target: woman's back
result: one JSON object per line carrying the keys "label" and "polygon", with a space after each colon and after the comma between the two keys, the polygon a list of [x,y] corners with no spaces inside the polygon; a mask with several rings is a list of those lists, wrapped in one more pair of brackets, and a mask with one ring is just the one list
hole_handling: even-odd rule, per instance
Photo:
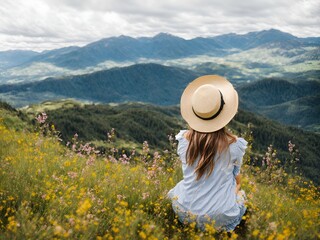
{"label": "woman's back", "polygon": [[237,202],[236,185],[235,176],[238,175],[247,143],[243,138],[239,138],[221,153],[217,153],[214,158],[214,169],[210,175],[204,174],[198,181],[195,172],[200,156],[200,154],[193,165],[189,165],[186,158],[189,142],[186,137],[187,130],[182,130],[175,136],[179,142],[178,147],[178,154],[182,163],[183,176],[183,180],[178,183],[168,194],[170,198],[174,200],[173,204],[174,208],[178,214],[181,221],[185,221],[189,222],[195,220],[191,218],[197,218],[197,222],[200,227],[209,220],[215,220],[217,227],[225,227],[231,224],[240,222],[242,216],[245,210],[243,202]]}

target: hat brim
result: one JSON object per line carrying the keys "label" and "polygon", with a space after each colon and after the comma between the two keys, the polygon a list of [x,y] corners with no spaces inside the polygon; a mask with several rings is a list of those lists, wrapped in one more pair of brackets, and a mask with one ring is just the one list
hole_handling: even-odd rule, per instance
{"label": "hat brim", "polygon": [[[192,129],[201,132],[213,132],[218,130],[224,127],[230,122],[237,112],[238,108],[238,95],[236,91],[228,80],[220,76],[216,75],[206,75],[196,79],[189,84],[184,91],[181,98],[180,104],[181,114],[182,116]],[[222,94],[225,103],[222,110],[218,116],[213,119],[209,120],[204,120],[196,116],[192,108],[192,104],[191,100],[192,96],[196,89],[205,84],[210,84],[214,86],[219,89]]]}

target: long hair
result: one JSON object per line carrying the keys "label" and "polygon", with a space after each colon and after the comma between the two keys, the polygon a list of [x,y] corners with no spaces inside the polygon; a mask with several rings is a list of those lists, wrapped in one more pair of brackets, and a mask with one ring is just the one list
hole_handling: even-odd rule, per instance
{"label": "long hair", "polygon": [[196,167],[195,172],[197,176],[196,180],[198,180],[206,173],[208,177],[213,171],[215,163],[214,158],[217,153],[222,153],[226,149],[227,149],[230,144],[236,141],[236,137],[224,128],[217,131],[209,133],[204,133],[198,132],[190,128],[188,137],[189,141],[189,144],[186,155],[187,163],[189,165],[193,165],[200,154],[200,158]]}

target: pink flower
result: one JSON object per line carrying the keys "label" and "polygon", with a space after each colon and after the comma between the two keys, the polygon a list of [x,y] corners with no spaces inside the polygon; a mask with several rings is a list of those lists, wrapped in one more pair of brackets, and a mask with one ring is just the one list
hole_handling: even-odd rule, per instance
{"label": "pink flower", "polygon": [[67,173],[68,175],[71,179],[76,178],[78,174],[75,172],[70,171]]}
{"label": "pink flower", "polygon": [[143,153],[148,154],[149,152],[149,146],[147,141],[144,141],[143,144]]}
{"label": "pink flower", "polygon": [[142,199],[145,199],[149,197],[150,195],[148,192],[146,193],[142,193]]}
{"label": "pink flower", "polygon": [[47,114],[44,112],[40,114],[35,118],[38,122],[38,123],[42,124],[43,122],[44,124],[47,118]]}
{"label": "pink flower", "polygon": [[86,164],[88,166],[90,166],[94,164],[95,160],[96,159],[92,156],[90,156],[87,161]]}

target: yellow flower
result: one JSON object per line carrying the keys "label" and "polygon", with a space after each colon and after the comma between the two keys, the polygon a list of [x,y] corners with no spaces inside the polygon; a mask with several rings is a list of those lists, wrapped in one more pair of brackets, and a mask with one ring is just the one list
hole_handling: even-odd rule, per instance
{"label": "yellow flower", "polygon": [[112,231],[116,233],[118,233],[120,231],[119,228],[115,227],[112,227]]}
{"label": "yellow flower", "polygon": [[14,216],[10,216],[12,217],[8,217],[8,223],[7,228],[9,231],[16,232],[18,226],[20,226],[20,224],[16,221]]}
{"label": "yellow flower", "polygon": [[84,215],[91,207],[92,206],[89,200],[87,198],[79,207],[76,212],[77,212],[78,215]]}
{"label": "yellow flower", "polygon": [[142,230],[139,234],[139,235],[141,238],[142,239],[146,239],[147,237],[147,236]]}
{"label": "yellow flower", "polygon": [[124,201],[120,201],[119,204],[119,205],[124,207],[128,207],[128,203]]}
{"label": "yellow flower", "polygon": [[259,232],[259,230],[255,229],[252,233],[252,234],[254,237],[258,236]]}

